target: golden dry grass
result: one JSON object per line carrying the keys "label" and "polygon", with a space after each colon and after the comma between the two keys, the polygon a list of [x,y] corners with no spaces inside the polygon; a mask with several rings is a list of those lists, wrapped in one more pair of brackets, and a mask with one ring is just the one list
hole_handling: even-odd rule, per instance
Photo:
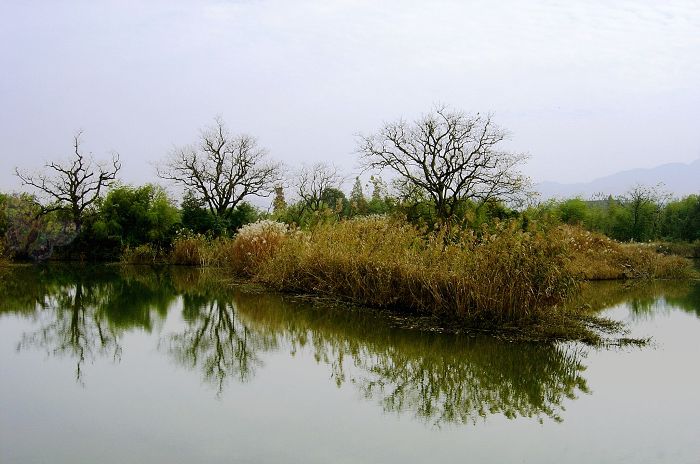
{"label": "golden dry grass", "polygon": [[299,234],[285,241],[278,253],[262,264],[255,278],[260,282],[283,291],[329,294],[372,306],[396,308],[485,323],[540,318],[543,312],[551,312],[576,289],[576,281],[567,271],[567,249],[559,231],[555,230],[549,235],[535,231],[522,231],[514,224],[501,224],[480,236],[472,232],[463,232],[458,235],[434,234],[427,236],[408,224],[381,217],[370,217],[317,226],[311,233]]}
{"label": "golden dry grass", "polygon": [[256,273],[260,264],[269,259],[275,254],[288,235],[287,225],[277,222],[265,220],[243,226],[234,238],[222,237],[214,239],[209,239],[202,235],[183,234],[174,240],[170,258],[171,264],[223,267],[231,268],[235,273],[246,276],[251,276]]}
{"label": "golden dry grass", "polygon": [[184,265],[206,265],[209,252],[210,244],[204,236],[200,235],[183,235],[178,237],[174,240],[169,260],[171,264]]}
{"label": "golden dry grass", "polygon": [[256,274],[262,264],[269,260],[278,252],[288,237],[288,229],[286,225],[275,221],[264,220],[242,227],[238,232],[235,239],[224,244],[221,248],[222,254],[218,262],[231,267],[239,274],[246,276],[252,276]]}
{"label": "golden dry grass", "polygon": [[690,261],[678,256],[670,256],[658,253],[654,246],[643,244],[621,243],[608,238],[602,234],[586,231],[578,227],[564,226],[562,229],[571,248],[572,258],[569,265],[569,271],[581,280],[648,279],[656,278],[675,279],[690,278],[695,275]]}

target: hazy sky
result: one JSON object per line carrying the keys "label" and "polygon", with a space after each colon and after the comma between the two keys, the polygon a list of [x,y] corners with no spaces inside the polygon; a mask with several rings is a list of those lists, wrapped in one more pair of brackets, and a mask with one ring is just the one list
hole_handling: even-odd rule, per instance
{"label": "hazy sky", "polygon": [[99,158],[116,149],[123,160],[122,179],[134,183],[155,180],[152,164],[163,158],[173,146],[195,141],[199,129],[220,113],[233,131],[253,133],[274,157],[290,165],[331,159],[350,172],[356,167],[355,133],[373,131],[384,121],[416,117],[439,101],[469,112],[493,112],[496,121],[511,132],[510,148],[532,155],[525,171],[536,180],[583,181],[624,169],[700,159],[700,1],[373,1],[147,1],[0,1],[0,189],[14,189],[20,185],[12,174],[14,166],[30,167],[70,154],[73,132],[82,127],[86,147]]}

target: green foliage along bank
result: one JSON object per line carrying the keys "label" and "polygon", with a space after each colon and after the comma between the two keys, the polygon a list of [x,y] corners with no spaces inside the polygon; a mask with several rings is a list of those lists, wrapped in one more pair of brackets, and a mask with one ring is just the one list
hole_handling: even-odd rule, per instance
{"label": "green foliage along bank", "polygon": [[677,254],[688,257],[700,257],[700,195],[691,195],[678,199],[670,199],[652,189],[637,186],[625,195],[592,200],[575,198],[558,201],[550,201],[524,211],[525,216],[582,227],[590,231],[600,233],[622,242],[655,242],[659,251]]}

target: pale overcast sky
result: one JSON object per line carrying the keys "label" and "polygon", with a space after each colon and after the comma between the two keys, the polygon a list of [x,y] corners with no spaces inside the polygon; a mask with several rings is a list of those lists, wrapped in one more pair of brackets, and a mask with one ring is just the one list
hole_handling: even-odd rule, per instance
{"label": "pale overcast sky", "polygon": [[122,179],[133,184],[156,180],[152,164],[163,158],[173,146],[195,141],[199,129],[220,113],[233,131],[254,134],[274,157],[292,166],[304,161],[332,160],[350,172],[356,167],[355,133],[373,131],[384,121],[416,117],[439,101],[469,112],[493,112],[496,121],[511,132],[510,148],[532,155],[525,171],[536,180],[585,181],[624,169],[700,159],[700,1],[373,1],[122,1],[0,1],[0,187],[4,190],[20,186],[12,174],[14,166],[37,167],[45,160],[69,156],[73,132],[82,127],[86,147],[99,158],[116,149],[123,160]]}

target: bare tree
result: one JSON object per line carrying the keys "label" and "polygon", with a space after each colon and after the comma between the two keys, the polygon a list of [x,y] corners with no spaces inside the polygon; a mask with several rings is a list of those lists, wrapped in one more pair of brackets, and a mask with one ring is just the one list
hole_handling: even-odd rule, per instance
{"label": "bare tree", "polygon": [[[658,222],[663,204],[669,199],[670,195],[664,191],[663,182],[652,186],[637,184],[620,198],[621,202],[628,207],[631,217],[631,221],[629,234],[631,239],[638,241],[643,240],[645,236],[652,237],[658,225]],[[646,234],[644,229],[649,229]]]}
{"label": "bare tree", "polygon": [[258,146],[255,138],[246,134],[234,135],[230,134],[221,118],[217,117],[214,125],[202,130],[197,144],[174,149],[164,166],[158,168],[159,177],[176,182],[191,191],[205,203],[213,215],[227,217],[237,205],[248,196],[268,196],[273,190],[276,183],[281,180],[281,164],[268,161],[266,150]]}
{"label": "bare tree", "polygon": [[452,217],[460,201],[471,200],[480,205],[494,198],[510,201],[521,198],[530,181],[518,171],[518,166],[526,159],[525,155],[501,151],[498,146],[508,134],[492,122],[491,116],[472,115],[442,107],[438,107],[411,124],[403,120],[386,124],[374,135],[360,136],[359,149],[364,167],[371,169],[390,169],[406,185],[423,192],[435,202],[438,216],[443,221]]}
{"label": "bare tree", "polygon": [[50,205],[42,207],[42,215],[54,211],[64,210],[68,212],[77,230],[80,230],[86,209],[95,203],[103,190],[111,185],[121,167],[118,154],[114,153],[109,165],[94,162],[92,154],[84,154],[80,148],[82,131],[78,131],[74,137],[74,151],[71,161],[65,163],[51,162],[45,165],[48,172],[33,174],[15,168],[16,175],[22,180],[23,184],[33,187],[50,200]]}
{"label": "bare tree", "polygon": [[320,162],[310,166],[303,166],[296,175],[295,183],[296,187],[296,192],[302,200],[304,208],[308,208],[314,211],[319,210],[323,202],[323,193],[332,188],[338,189],[341,185],[344,179],[336,166]]}

